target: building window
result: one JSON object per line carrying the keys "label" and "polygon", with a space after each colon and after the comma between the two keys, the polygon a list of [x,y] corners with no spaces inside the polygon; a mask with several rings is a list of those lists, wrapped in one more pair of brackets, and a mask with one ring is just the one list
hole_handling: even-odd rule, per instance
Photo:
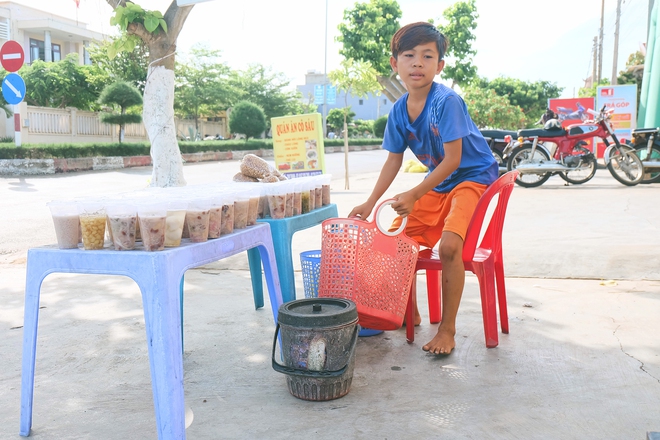
{"label": "building window", "polygon": [[53,61],[60,61],[61,59],[61,46],[58,44],[52,44],[52,57]]}
{"label": "building window", "polygon": [[363,105],[363,101],[361,98],[359,101],[359,105]]}
{"label": "building window", "polygon": [[383,99],[383,104],[387,105],[385,104],[387,104],[387,99]]}
{"label": "building window", "polygon": [[[30,39],[30,63],[40,60],[45,61],[45,46],[44,41],[34,39]],[[61,61],[61,45],[57,44],[51,44],[51,48],[52,58],[53,61]]]}

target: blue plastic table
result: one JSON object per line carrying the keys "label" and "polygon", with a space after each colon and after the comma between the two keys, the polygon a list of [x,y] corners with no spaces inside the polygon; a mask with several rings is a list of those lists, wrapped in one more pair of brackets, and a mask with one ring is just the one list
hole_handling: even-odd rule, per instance
{"label": "blue plastic table", "polygon": [[28,436],[31,430],[39,304],[41,284],[46,276],[55,272],[114,275],[122,275],[132,278],[139,286],[142,296],[157,428],[159,440],[185,439],[185,418],[181,326],[180,282],[186,270],[224,258],[247,250],[259,254],[263,263],[275,323],[282,297],[270,227],[266,222],[202,243],[182,243],[181,247],[169,248],[159,252],[99,250],[95,251],[82,249],[60,250],[53,246],[32,249],[28,250],[26,282],[21,393],[20,435]]}
{"label": "blue plastic table", "polygon": [[[261,219],[257,222],[269,223],[275,251],[278,272],[281,284],[283,301],[288,302],[296,299],[292,249],[292,238],[294,233],[317,225],[329,218],[334,218],[338,216],[337,204],[329,204],[305,214],[281,219]],[[263,307],[263,289],[261,275],[261,260],[258,252],[254,249],[248,251],[248,257],[252,283],[254,299],[256,308]]]}

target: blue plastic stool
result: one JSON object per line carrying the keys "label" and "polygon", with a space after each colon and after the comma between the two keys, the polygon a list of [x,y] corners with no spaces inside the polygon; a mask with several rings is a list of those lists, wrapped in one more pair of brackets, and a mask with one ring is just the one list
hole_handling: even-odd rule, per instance
{"label": "blue plastic stool", "polygon": [[[306,298],[318,297],[318,293],[321,261],[321,250],[311,250],[300,253],[304,293]],[[363,337],[367,337],[377,335],[383,333],[383,330],[377,330],[365,328],[360,328],[358,336]]]}
{"label": "blue plastic stool", "polygon": [[[285,303],[296,299],[295,284],[292,250],[292,238],[294,233],[320,224],[328,218],[334,218],[338,216],[337,204],[330,204],[304,214],[282,219],[273,219],[267,218],[258,220],[258,223],[263,222],[268,223],[270,226],[283,299]],[[253,290],[255,308],[263,307],[263,289],[261,273],[261,259],[258,250],[250,249],[248,253],[248,258]]]}

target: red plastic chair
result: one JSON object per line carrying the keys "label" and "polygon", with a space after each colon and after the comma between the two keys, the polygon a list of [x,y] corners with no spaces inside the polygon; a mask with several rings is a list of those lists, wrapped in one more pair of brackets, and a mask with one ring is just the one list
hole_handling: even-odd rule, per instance
{"label": "red plastic chair", "polygon": [[[506,334],[509,330],[502,252],[502,233],[508,200],[519,172],[514,170],[504,174],[488,187],[480,199],[470,222],[465,238],[462,256],[466,271],[472,271],[478,278],[480,289],[486,346],[492,348],[498,345],[495,283],[497,287],[497,294],[502,332]],[[415,270],[426,269],[426,276],[430,323],[438,323],[441,319],[441,290],[440,273],[443,265],[439,259],[432,257],[432,248],[420,251]],[[413,281],[406,311],[406,323],[413,323],[416,300],[416,283]],[[499,194],[497,204],[480,243],[479,238],[488,208],[493,198]],[[408,342],[414,342],[414,325],[406,325],[406,335]]]}

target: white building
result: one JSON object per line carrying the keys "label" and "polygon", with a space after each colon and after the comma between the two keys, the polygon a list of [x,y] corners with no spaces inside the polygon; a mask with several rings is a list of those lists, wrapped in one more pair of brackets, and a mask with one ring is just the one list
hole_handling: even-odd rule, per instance
{"label": "white building", "polygon": [[23,47],[25,54],[25,63],[30,64],[39,59],[49,62],[64,59],[69,53],[77,53],[80,64],[90,64],[89,54],[86,49],[93,41],[102,41],[106,36],[100,33],[87,29],[87,24],[10,1],[0,1],[0,45],[9,40],[15,40]]}

